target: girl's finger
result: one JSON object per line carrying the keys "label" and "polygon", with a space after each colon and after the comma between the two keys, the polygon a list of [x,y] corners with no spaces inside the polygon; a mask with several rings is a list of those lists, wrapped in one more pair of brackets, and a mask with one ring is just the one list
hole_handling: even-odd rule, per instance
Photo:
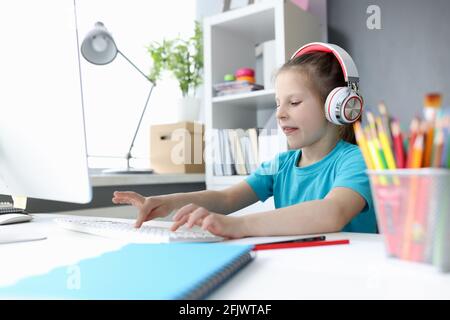
{"label": "girl's finger", "polygon": [[170,230],[174,232],[180,227],[186,223],[189,217],[189,215],[186,215],[181,218],[173,223],[170,229]]}
{"label": "girl's finger", "polygon": [[187,227],[190,228],[200,219],[202,219],[209,215],[209,211],[207,209],[200,207],[199,207],[189,215],[189,218],[187,222]]}
{"label": "girl's finger", "polygon": [[182,218],[184,215],[189,214],[193,211],[197,209],[199,207],[196,205],[191,203],[191,204],[186,205],[179,209],[173,217],[173,220],[176,221]]}
{"label": "girl's finger", "polygon": [[163,216],[165,211],[160,202],[154,199],[148,197],[147,201],[145,201],[143,205],[139,206],[138,205],[139,211],[138,216],[135,225],[138,229],[145,221],[148,221],[153,219],[159,216]]}
{"label": "girl's finger", "polygon": [[210,215],[203,219],[203,224],[202,222],[201,228],[206,231],[210,232],[214,234],[218,234],[220,232],[217,221],[216,217],[213,216],[215,215]]}
{"label": "girl's finger", "polygon": [[113,195],[118,198],[123,197],[142,197],[141,195],[135,192],[131,191],[114,191]]}
{"label": "girl's finger", "polygon": [[197,219],[195,223],[195,225],[199,226],[200,228],[202,226],[204,219],[205,218],[199,218],[201,219]]}
{"label": "girl's finger", "polygon": [[142,209],[141,209],[138,214],[138,216],[136,220],[135,225],[136,228],[140,228],[142,225],[146,220],[147,216],[147,212]]}
{"label": "girl's finger", "polygon": [[142,205],[145,201],[145,197],[135,192],[131,192],[129,191],[121,192],[117,191],[112,195],[114,195],[113,202],[115,203],[119,203],[123,204],[124,203],[131,204],[137,206]]}

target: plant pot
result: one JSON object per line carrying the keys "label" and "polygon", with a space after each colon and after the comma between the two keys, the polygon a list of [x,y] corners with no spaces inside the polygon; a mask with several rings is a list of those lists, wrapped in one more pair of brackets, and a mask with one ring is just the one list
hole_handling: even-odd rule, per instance
{"label": "plant pot", "polygon": [[202,101],[198,98],[192,97],[184,97],[180,99],[179,100],[177,106],[177,117],[179,122],[186,121],[194,122],[198,121],[201,102]]}

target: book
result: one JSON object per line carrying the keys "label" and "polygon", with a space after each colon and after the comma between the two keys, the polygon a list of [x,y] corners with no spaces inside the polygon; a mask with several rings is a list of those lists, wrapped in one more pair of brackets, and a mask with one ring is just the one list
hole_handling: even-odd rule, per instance
{"label": "book", "polygon": [[222,176],[224,175],[224,171],[223,162],[221,158],[222,143],[220,139],[219,133],[219,129],[212,129],[212,140],[213,166],[213,172],[215,176]]}
{"label": "book", "polygon": [[216,93],[216,96],[221,96],[239,93],[248,92],[259,90],[263,90],[265,86],[254,83],[252,83],[248,81],[243,81],[239,80],[237,81],[231,81],[220,83],[213,85],[213,87]]}
{"label": "book", "polygon": [[232,157],[234,160],[234,164],[236,171],[238,175],[246,175],[247,173],[244,154],[242,148],[240,137],[244,134],[243,129],[231,129],[229,130],[228,131],[230,144],[231,146],[231,153]]}
{"label": "book", "polygon": [[212,244],[198,243],[180,243],[178,244],[129,244],[116,251],[108,252],[96,257],[85,259],[74,265],[58,267],[45,274],[33,276],[23,279],[10,286],[0,288],[0,299],[63,299],[116,300],[120,299],[143,300],[202,299],[251,261],[253,257],[251,245]]}
{"label": "book", "polygon": [[221,149],[223,153],[222,156],[223,163],[224,167],[224,175],[228,176],[235,175],[236,173],[236,169],[234,163],[234,161],[231,150],[232,147],[230,141],[228,132],[233,129],[223,129],[219,131],[219,135],[222,143],[223,149]]}
{"label": "book", "polygon": [[255,164],[251,166],[252,168],[252,173],[257,168],[260,163],[258,156],[258,142],[259,128],[250,128],[247,130],[250,141],[252,158]]}

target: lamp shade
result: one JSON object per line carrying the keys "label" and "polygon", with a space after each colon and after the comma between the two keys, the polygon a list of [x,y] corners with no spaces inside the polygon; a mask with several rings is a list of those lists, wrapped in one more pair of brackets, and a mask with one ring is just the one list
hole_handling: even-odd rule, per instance
{"label": "lamp shade", "polygon": [[102,22],[96,22],[93,30],[90,31],[85,37],[82,43],[81,48],[81,52],[84,58],[91,63],[98,65],[102,65],[107,64],[114,60],[118,52],[118,50],[113,38]]}

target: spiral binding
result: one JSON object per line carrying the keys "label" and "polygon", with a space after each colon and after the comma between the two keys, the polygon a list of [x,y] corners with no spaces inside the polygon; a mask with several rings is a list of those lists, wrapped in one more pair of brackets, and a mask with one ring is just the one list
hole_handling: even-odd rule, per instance
{"label": "spiral binding", "polygon": [[187,293],[186,295],[182,294],[179,299],[182,300],[196,300],[205,298],[209,294],[217,287],[219,286],[232,276],[238,271],[249,263],[255,256],[255,252],[248,252],[238,257],[225,266],[223,268],[218,274],[215,274],[207,278],[201,283]]}
{"label": "spiral binding", "polygon": [[12,203],[10,202],[0,202],[0,214],[17,213],[25,213],[24,209],[14,207]]}

